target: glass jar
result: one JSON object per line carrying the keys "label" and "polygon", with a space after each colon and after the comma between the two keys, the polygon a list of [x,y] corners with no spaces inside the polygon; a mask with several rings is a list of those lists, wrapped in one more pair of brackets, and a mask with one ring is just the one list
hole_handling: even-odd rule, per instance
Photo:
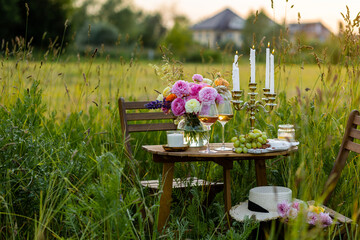
{"label": "glass jar", "polygon": [[292,142],[296,141],[295,140],[295,132],[294,125],[289,124],[285,124],[283,125],[279,125],[278,130],[278,139],[282,140],[286,140]]}
{"label": "glass jar", "polygon": [[196,115],[190,114],[186,114],[182,120],[178,123],[178,127],[177,128],[184,131],[184,144],[190,145],[188,146],[190,147],[199,147],[206,146],[207,142],[206,135],[206,131]]}

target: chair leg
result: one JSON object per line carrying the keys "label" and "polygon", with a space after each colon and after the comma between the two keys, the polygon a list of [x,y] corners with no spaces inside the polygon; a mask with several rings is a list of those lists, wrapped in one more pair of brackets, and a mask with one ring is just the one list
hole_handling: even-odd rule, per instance
{"label": "chair leg", "polygon": [[158,222],[158,231],[161,232],[166,224],[167,221],[170,213],[171,199],[173,178],[174,172],[174,163],[163,163],[162,182],[163,193],[162,194],[160,200],[160,204]]}

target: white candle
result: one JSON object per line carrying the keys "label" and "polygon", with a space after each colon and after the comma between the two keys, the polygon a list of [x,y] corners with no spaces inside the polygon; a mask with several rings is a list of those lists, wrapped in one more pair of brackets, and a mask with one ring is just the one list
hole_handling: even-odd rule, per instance
{"label": "white candle", "polygon": [[233,91],[240,91],[240,82],[239,77],[238,60],[238,53],[236,50],[236,53],[234,57],[234,60],[232,72],[233,87]]}
{"label": "white candle", "polygon": [[273,56],[274,51],[273,49],[273,51],[270,55],[270,93],[273,94],[274,92],[274,54]]}
{"label": "white candle", "polygon": [[168,133],[167,136],[168,146],[171,147],[182,147],[184,145],[183,140],[183,134],[181,133]]}
{"label": "white candle", "polygon": [[268,47],[266,49],[266,65],[265,80],[265,88],[268,89],[270,88],[269,84],[270,72],[269,74],[270,68],[269,64],[270,58],[270,47],[269,49],[270,43],[268,43]]}
{"label": "white candle", "polygon": [[251,73],[251,83],[255,83],[255,50],[253,45],[253,48],[250,48],[250,57]]}

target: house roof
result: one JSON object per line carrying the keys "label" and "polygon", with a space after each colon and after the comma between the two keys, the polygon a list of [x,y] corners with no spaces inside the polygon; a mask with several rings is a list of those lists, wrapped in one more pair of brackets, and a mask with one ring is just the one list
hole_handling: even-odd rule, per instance
{"label": "house roof", "polygon": [[307,23],[303,23],[297,24],[299,23],[290,24],[288,25],[289,29],[289,31],[293,33],[299,31],[310,31],[316,26],[320,26],[322,31],[324,31],[330,33],[332,32],[320,22],[309,22]]}
{"label": "house roof", "polygon": [[242,30],[244,26],[245,22],[245,20],[239,16],[229,9],[226,9],[212,17],[209,18],[201,22],[196,24],[191,27],[192,30]]}

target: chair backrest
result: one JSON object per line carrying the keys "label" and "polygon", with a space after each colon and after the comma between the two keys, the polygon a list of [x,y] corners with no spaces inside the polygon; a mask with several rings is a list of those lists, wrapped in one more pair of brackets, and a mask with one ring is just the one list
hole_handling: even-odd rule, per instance
{"label": "chair backrest", "polygon": [[[118,101],[120,118],[122,132],[125,140],[125,147],[128,157],[132,160],[132,154],[130,140],[130,133],[133,132],[161,131],[168,130],[176,130],[177,128],[173,121],[176,117],[172,114],[166,114],[161,111],[155,112],[136,112],[136,110],[146,109],[145,104],[149,103],[149,101],[129,102],[125,102],[124,98],[120,97]],[[131,122],[137,121],[156,120],[163,120],[165,119],[171,120],[170,122],[152,123],[135,123],[131,124]],[[126,112],[131,109],[131,113]]]}
{"label": "chair backrest", "polygon": [[354,139],[360,139],[360,132],[357,128],[360,124],[360,115],[358,110],[354,110],[350,113],[341,146],[340,147],[339,152],[336,159],[332,170],[325,184],[323,192],[323,196],[325,196],[324,204],[326,204],[335,188],[336,184],[340,177],[342,171],[346,164],[347,159],[350,151],[356,152],[356,153],[360,154],[360,144],[354,142]]}

